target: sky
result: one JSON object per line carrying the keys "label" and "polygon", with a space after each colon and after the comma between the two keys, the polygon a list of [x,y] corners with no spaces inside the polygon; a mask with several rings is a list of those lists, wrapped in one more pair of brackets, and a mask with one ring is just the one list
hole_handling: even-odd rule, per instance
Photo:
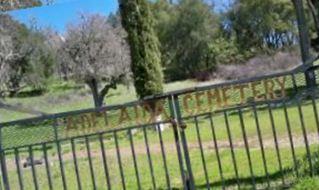
{"label": "sky", "polygon": [[80,13],[97,13],[102,14],[107,16],[111,13],[116,11],[118,9],[118,5],[117,0],[60,0],[53,5],[39,7],[20,10],[11,11],[8,13],[16,19],[28,25],[32,19],[35,19],[37,23],[40,27],[45,27],[49,26],[61,33],[64,32],[67,24],[76,20]]}
{"label": "sky", "polygon": [[[53,5],[39,7],[20,10],[10,11],[9,12],[14,18],[27,25],[31,24],[31,20],[36,20],[36,23],[41,27],[50,27],[56,30],[60,33],[63,34],[65,30],[68,23],[76,21],[80,13],[91,13],[89,14],[98,13],[104,15],[108,15],[117,11],[118,7],[118,0],[56,0]],[[213,1],[216,6],[216,10],[221,10],[227,5],[230,0],[206,0],[212,2]]]}

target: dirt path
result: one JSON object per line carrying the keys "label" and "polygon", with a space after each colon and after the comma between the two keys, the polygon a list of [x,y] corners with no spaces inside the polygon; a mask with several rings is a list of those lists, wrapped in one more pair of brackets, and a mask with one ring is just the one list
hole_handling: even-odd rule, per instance
{"label": "dirt path", "polygon": [[[139,156],[147,156],[147,152],[145,144],[139,143],[134,146],[135,154]],[[132,151],[130,145],[125,147],[120,147],[120,151],[122,159],[132,158]],[[173,141],[169,143],[164,143],[165,153],[168,154],[176,154],[176,145]],[[294,147],[305,147],[304,137],[301,135],[294,135],[293,138]],[[252,137],[248,139],[249,149],[260,149],[260,145],[258,137]],[[286,136],[278,138],[278,143],[280,148],[290,148],[290,142],[289,137]],[[161,155],[161,148],[160,143],[149,145],[149,149],[152,155]],[[307,137],[309,145],[319,144],[319,138],[317,133],[310,133]],[[264,148],[275,148],[274,138],[272,136],[271,138],[263,139]],[[213,151],[215,148],[213,140],[209,141],[202,142],[202,146],[204,150]],[[220,150],[230,149],[229,141],[219,140],[217,143]],[[233,148],[241,149],[245,148],[244,140],[233,140]],[[87,152],[85,148],[81,150],[77,150],[76,153],[77,159],[82,159],[87,158]],[[105,152],[108,157],[116,157],[116,148],[111,148],[109,149],[105,149]],[[200,148],[198,142],[188,142],[188,147],[190,151],[195,150]],[[72,161],[73,157],[72,152],[63,153],[63,161]],[[102,156],[100,149],[92,149],[91,152],[91,156],[94,158]],[[15,162],[13,158],[11,159],[7,159],[7,164],[8,168],[15,168]],[[49,157],[50,163],[58,162],[58,156],[54,155]],[[26,158],[21,156],[21,163],[24,163]]]}

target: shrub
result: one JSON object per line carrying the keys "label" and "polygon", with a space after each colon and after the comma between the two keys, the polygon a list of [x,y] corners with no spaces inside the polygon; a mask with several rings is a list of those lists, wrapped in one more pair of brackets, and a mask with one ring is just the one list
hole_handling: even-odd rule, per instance
{"label": "shrub", "polygon": [[[309,164],[309,160],[307,155],[304,155],[303,158],[297,161],[297,168],[300,174],[300,176],[305,177],[311,176],[311,170]],[[319,175],[319,151],[315,151],[317,152],[313,152],[310,157],[312,162],[313,170],[314,175]]]}
{"label": "shrub", "polygon": [[294,185],[292,189],[297,190],[310,190],[319,189],[319,178],[317,177],[313,178],[307,177],[306,178],[302,178]]}

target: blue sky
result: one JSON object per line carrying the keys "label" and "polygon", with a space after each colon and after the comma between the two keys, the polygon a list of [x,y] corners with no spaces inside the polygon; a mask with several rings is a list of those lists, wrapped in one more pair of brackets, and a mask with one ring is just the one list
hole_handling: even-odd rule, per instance
{"label": "blue sky", "polygon": [[60,0],[53,5],[27,9],[12,11],[8,13],[13,16],[13,17],[26,24],[30,24],[31,19],[35,18],[38,24],[42,27],[49,26],[55,29],[61,33],[65,30],[65,27],[68,23],[76,20],[80,13],[99,13],[104,15],[108,15],[112,12],[114,12],[118,9],[118,5],[117,0]]}
{"label": "blue sky", "polygon": [[[79,13],[97,13],[105,15],[108,15],[113,12],[116,12],[118,8],[118,0],[56,0],[56,3],[53,5],[27,9],[12,11],[8,13],[18,20],[28,25],[32,19],[36,19],[37,23],[40,27],[44,27],[48,26],[53,28],[61,33],[63,33],[67,24],[77,19]],[[223,8],[230,0],[213,0],[216,6],[216,9],[219,10]],[[208,0],[206,1],[212,1]]]}

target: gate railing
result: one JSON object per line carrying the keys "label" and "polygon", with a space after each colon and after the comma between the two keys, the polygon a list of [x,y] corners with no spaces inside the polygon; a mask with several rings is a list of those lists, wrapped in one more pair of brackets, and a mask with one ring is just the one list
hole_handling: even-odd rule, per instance
{"label": "gate railing", "polygon": [[155,189],[162,188],[166,189],[179,188],[190,189],[219,187],[223,188],[232,187],[267,188],[292,185],[296,178],[305,175],[314,175],[318,173],[318,152],[319,132],[317,102],[317,87],[307,87],[304,72],[313,69],[316,76],[317,86],[319,79],[319,66],[311,67],[299,67],[293,70],[270,75],[177,91],[126,104],[47,115],[34,118],[2,123],[0,125],[0,156],[1,172],[0,189],[106,189]]}

